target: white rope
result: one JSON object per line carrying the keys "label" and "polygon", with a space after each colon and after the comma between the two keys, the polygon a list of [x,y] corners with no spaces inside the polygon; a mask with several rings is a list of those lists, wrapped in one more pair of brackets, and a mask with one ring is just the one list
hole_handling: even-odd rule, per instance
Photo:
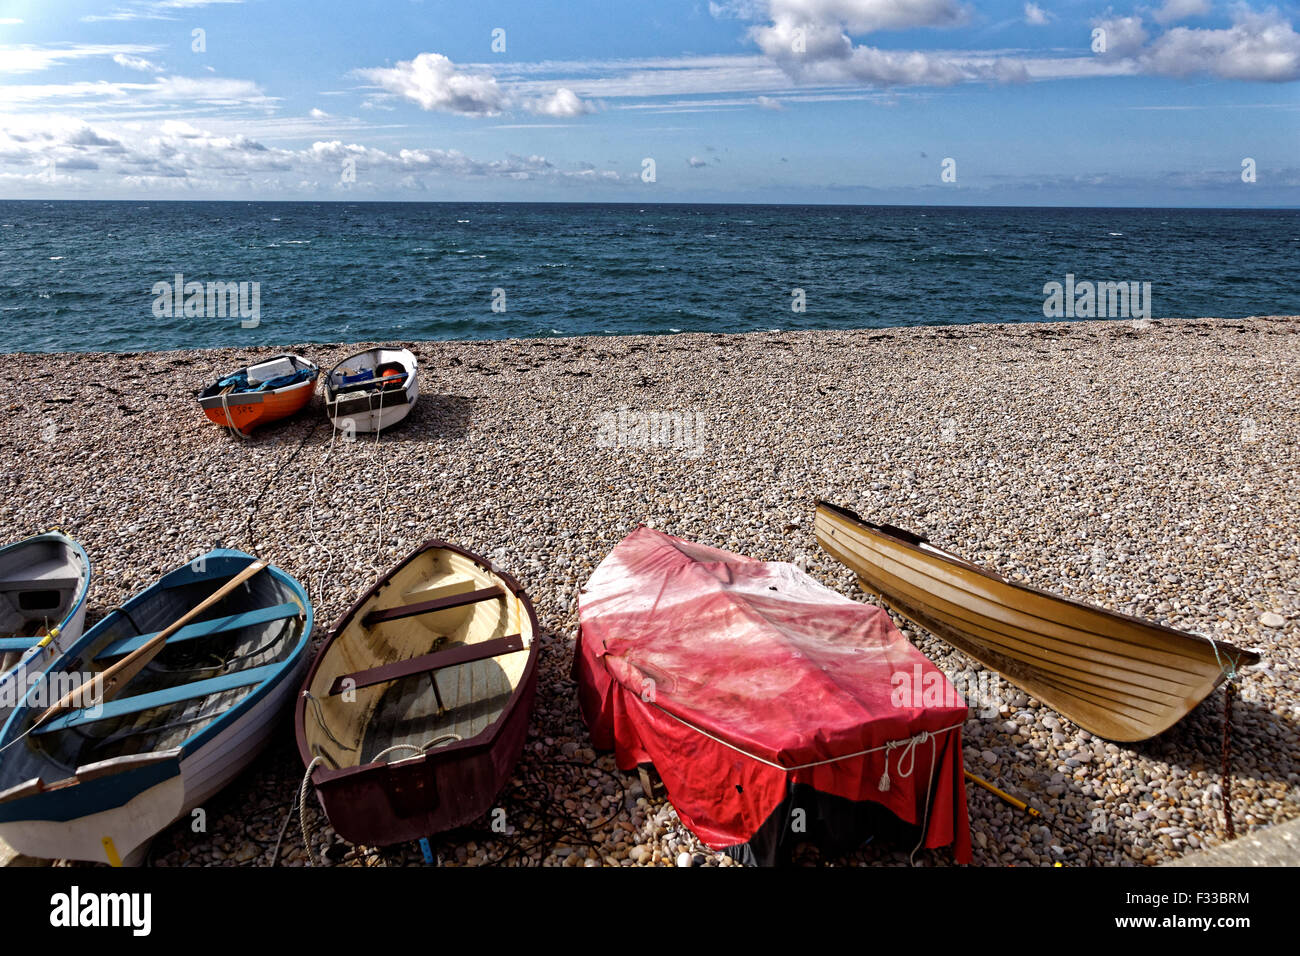
{"label": "white rope", "polygon": [[[911,778],[914,771],[916,747],[928,741],[931,745],[931,758],[929,775],[926,786],[926,798],[919,842],[909,856],[909,863],[914,865],[914,857],[924,844],[928,828],[928,821],[935,782],[934,777],[939,735],[963,728],[964,722],[948,726],[935,731],[922,731],[908,738],[886,742],[882,745],[841,756],[799,765],[787,767],[751,753],[731,743],[708,732],[651,702],[658,710],[704,736],[758,762],[785,772],[807,769],[854,758],[881,751],[886,751],[884,771],[878,785],[880,791],[888,791],[891,785],[888,770],[890,754],[896,749],[903,748],[903,754],[899,759],[898,773],[901,779]],[[908,763],[905,772],[902,765],[905,759]]]}
{"label": "white rope", "polygon": [[313,867],[312,851],[306,817],[306,808],[307,794],[312,774],[317,766],[325,761],[320,755],[314,757],[308,766],[299,790],[299,807],[300,825],[308,865]]}
{"label": "white rope", "polygon": [[382,751],[370,759],[371,764],[392,753],[407,750],[419,754],[423,754],[436,745],[447,740],[454,740],[459,741],[464,739],[461,735],[453,733],[447,733],[434,738],[420,746],[409,744],[399,744],[391,746]]}
{"label": "white rope", "polygon": [[[879,746],[836,757],[794,766],[785,766],[752,753],[695,725],[651,702],[651,705],[666,715],[706,737],[758,762],[782,771],[792,771],[806,769],[850,759],[883,750],[891,750],[900,747],[913,747],[927,739],[962,727],[963,723],[954,724],[935,731],[924,731],[912,737],[888,742]],[[904,776],[911,776],[911,769]]]}
{"label": "white rope", "polygon": [[227,421],[228,429],[243,439],[248,439],[250,436],[246,434],[236,427],[233,421],[228,404],[228,395],[230,390],[228,387],[220,392],[222,407]]}
{"label": "white rope", "polygon": [[925,807],[919,840],[909,856],[909,864],[915,866],[914,858],[916,854],[923,846],[926,839],[928,828],[928,820],[933,792],[935,785],[934,774],[935,764],[937,760],[937,740],[931,735],[932,744],[931,755],[931,764],[929,778],[927,783]]}

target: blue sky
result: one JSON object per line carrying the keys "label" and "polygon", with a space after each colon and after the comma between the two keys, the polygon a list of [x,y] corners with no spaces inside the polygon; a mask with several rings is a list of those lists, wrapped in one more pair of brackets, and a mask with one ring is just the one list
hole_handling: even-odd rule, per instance
{"label": "blue sky", "polygon": [[0,198],[81,198],[651,201],[1300,206],[1300,16],[1297,4],[1172,0],[1138,3],[921,0],[659,0],[653,3],[577,0],[449,2],[445,0],[104,0],[0,0]]}

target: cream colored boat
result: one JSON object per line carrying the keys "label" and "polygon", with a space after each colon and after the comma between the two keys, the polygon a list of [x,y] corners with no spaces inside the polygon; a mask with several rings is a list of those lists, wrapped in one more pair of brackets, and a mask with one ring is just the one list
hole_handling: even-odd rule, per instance
{"label": "cream colored boat", "polygon": [[297,745],[320,800],[336,832],[353,844],[384,846],[420,838],[466,824],[488,811],[511,775],[524,746],[538,675],[537,617],[526,594],[515,580],[482,557],[445,542],[431,540],[417,549],[363,595],[330,632],[307,676],[296,712]]}
{"label": "cream colored boat", "polygon": [[817,540],[825,550],[856,573],[863,589],[879,595],[892,609],[987,666],[1089,732],[1113,741],[1130,742],[1147,739],[1169,728],[1205,698],[1230,672],[1260,660],[1255,652],[1021,585],[931,545],[926,539],[888,525],[876,525],[839,506],[818,501],[815,522]]}

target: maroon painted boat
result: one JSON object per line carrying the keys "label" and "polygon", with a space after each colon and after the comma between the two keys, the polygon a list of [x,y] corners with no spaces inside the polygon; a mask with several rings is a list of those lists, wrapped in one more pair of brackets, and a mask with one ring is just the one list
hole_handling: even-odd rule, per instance
{"label": "maroon painted boat", "polygon": [[350,843],[381,846],[410,841],[470,823],[488,811],[511,775],[522,752],[536,688],[538,647],[536,611],[520,585],[485,559],[445,542],[431,541],[416,549],[376,584],[336,623],[313,663],[296,705],[295,722],[299,750],[322,807],[336,832]]}

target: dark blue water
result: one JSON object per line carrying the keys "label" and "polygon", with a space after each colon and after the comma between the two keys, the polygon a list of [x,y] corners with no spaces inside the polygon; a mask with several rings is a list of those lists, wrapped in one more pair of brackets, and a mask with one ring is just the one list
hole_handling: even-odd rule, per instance
{"label": "dark blue water", "polygon": [[[1150,282],[1154,317],[1300,314],[1300,211],[674,205],[76,202],[0,201],[0,351],[134,350],[321,342],[866,327],[1043,320],[1044,283],[1065,281]],[[238,318],[155,316],[153,285],[178,273],[188,281],[259,282],[260,325],[245,329]],[[795,288],[804,289],[806,311],[791,310]],[[503,289],[505,312],[492,311],[494,289]]]}

